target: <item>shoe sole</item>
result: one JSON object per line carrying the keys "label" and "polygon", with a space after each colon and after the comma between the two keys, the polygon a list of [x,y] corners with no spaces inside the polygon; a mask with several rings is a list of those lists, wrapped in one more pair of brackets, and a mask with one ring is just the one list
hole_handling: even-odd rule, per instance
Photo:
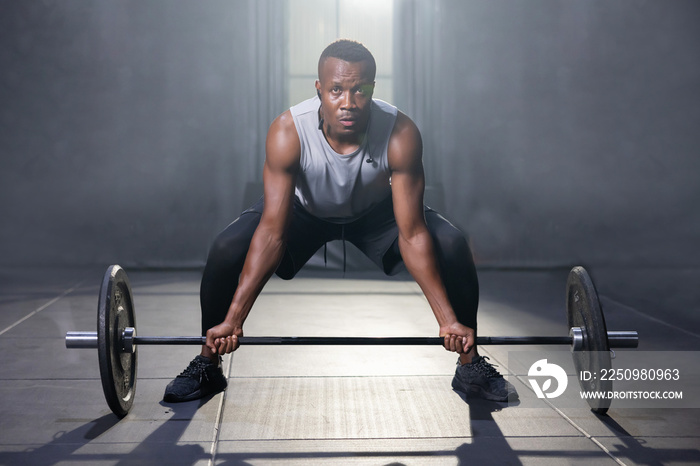
{"label": "shoe sole", "polygon": [[223,392],[227,387],[220,388],[222,389],[203,392],[199,390],[188,395],[180,397],[176,395],[172,394],[168,395],[169,394],[164,395],[163,401],[169,403],[176,403],[192,401],[200,399],[208,396],[217,394]]}
{"label": "shoe sole", "polygon": [[[456,391],[462,393],[467,396],[474,395],[480,398],[485,399],[491,401],[503,402],[512,401],[517,401],[519,398],[516,393],[514,398],[510,399],[509,396],[503,397],[494,395],[484,390],[481,386],[472,384],[462,384],[456,383],[456,381],[453,377],[452,388]],[[462,385],[469,387],[467,392],[462,387]]]}

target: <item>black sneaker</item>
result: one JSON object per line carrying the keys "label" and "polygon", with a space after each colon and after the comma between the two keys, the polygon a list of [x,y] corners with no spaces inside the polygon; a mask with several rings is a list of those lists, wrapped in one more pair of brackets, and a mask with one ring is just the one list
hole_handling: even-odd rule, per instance
{"label": "black sneaker", "polygon": [[502,376],[491,363],[487,362],[488,357],[477,356],[473,358],[471,363],[460,365],[458,359],[458,365],[452,383],[453,390],[463,393],[468,396],[473,395],[489,400],[496,401],[513,401],[518,400],[518,394],[514,386],[506,380]]}
{"label": "black sneaker", "polygon": [[199,355],[193,359],[185,370],[166,386],[163,401],[172,403],[189,401],[199,399],[211,394],[219,393],[225,389],[227,385],[226,379],[220,366],[212,362],[209,358]]}

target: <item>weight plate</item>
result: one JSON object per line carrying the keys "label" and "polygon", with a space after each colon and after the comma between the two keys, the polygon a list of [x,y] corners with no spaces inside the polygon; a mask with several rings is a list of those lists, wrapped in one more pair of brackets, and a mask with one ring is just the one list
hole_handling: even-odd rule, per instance
{"label": "weight plate", "polygon": [[112,265],[107,269],[101,286],[98,304],[98,319],[97,323],[98,343],[98,354],[102,385],[106,400],[110,408],[119,418],[123,418],[129,411],[133,403],[135,391],[137,363],[137,348],[131,353],[124,352],[122,348],[122,333],[125,327],[136,327],[131,289],[126,273],[119,265]]}
{"label": "weight plate", "polygon": [[[602,380],[603,372],[611,368],[611,360],[606,325],[596,289],[588,273],[584,268],[579,266],[572,269],[568,277],[566,291],[567,314],[569,327],[581,327],[583,335],[583,348],[579,351],[573,351],[573,358],[577,376],[582,391],[593,392],[608,392],[612,390],[612,380]],[[587,400],[592,411],[599,414],[605,414],[610,406],[610,399],[595,399],[590,396]],[[582,374],[591,375],[583,378]]]}

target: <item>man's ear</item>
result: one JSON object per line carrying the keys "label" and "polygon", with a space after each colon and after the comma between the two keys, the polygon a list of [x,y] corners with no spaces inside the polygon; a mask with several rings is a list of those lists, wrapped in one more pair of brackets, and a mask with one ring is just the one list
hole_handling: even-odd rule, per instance
{"label": "man's ear", "polygon": [[320,100],[321,97],[320,90],[321,89],[321,85],[319,80],[316,80],[315,83],[315,87],[317,91],[317,94]]}

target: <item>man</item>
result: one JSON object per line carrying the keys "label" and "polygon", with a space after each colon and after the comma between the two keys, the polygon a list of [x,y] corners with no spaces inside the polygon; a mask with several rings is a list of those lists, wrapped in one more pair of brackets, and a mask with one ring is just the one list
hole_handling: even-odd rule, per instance
{"label": "man", "polygon": [[376,68],[373,56],[361,43],[341,39],[329,45],[319,57],[317,96],[291,108],[273,121],[267,136],[263,199],[242,214],[217,237],[209,253],[201,284],[202,329],[207,338],[200,355],[165,389],[165,402],[189,401],[221,391],[226,387],[219,356],[237,350],[245,321],[260,291],[274,272],[283,279],[291,279],[321,246],[334,239],[352,242],[387,274],[397,273],[403,263],[424,292],[437,321],[446,350],[459,353],[459,363],[452,385],[455,390],[502,402],[517,395],[513,387],[478,353],[475,344],[478,283],[472,256],[463,234],[435,211],[423,205],[424,183],[421,136],[415,124],[395,107],[372,98]]}

